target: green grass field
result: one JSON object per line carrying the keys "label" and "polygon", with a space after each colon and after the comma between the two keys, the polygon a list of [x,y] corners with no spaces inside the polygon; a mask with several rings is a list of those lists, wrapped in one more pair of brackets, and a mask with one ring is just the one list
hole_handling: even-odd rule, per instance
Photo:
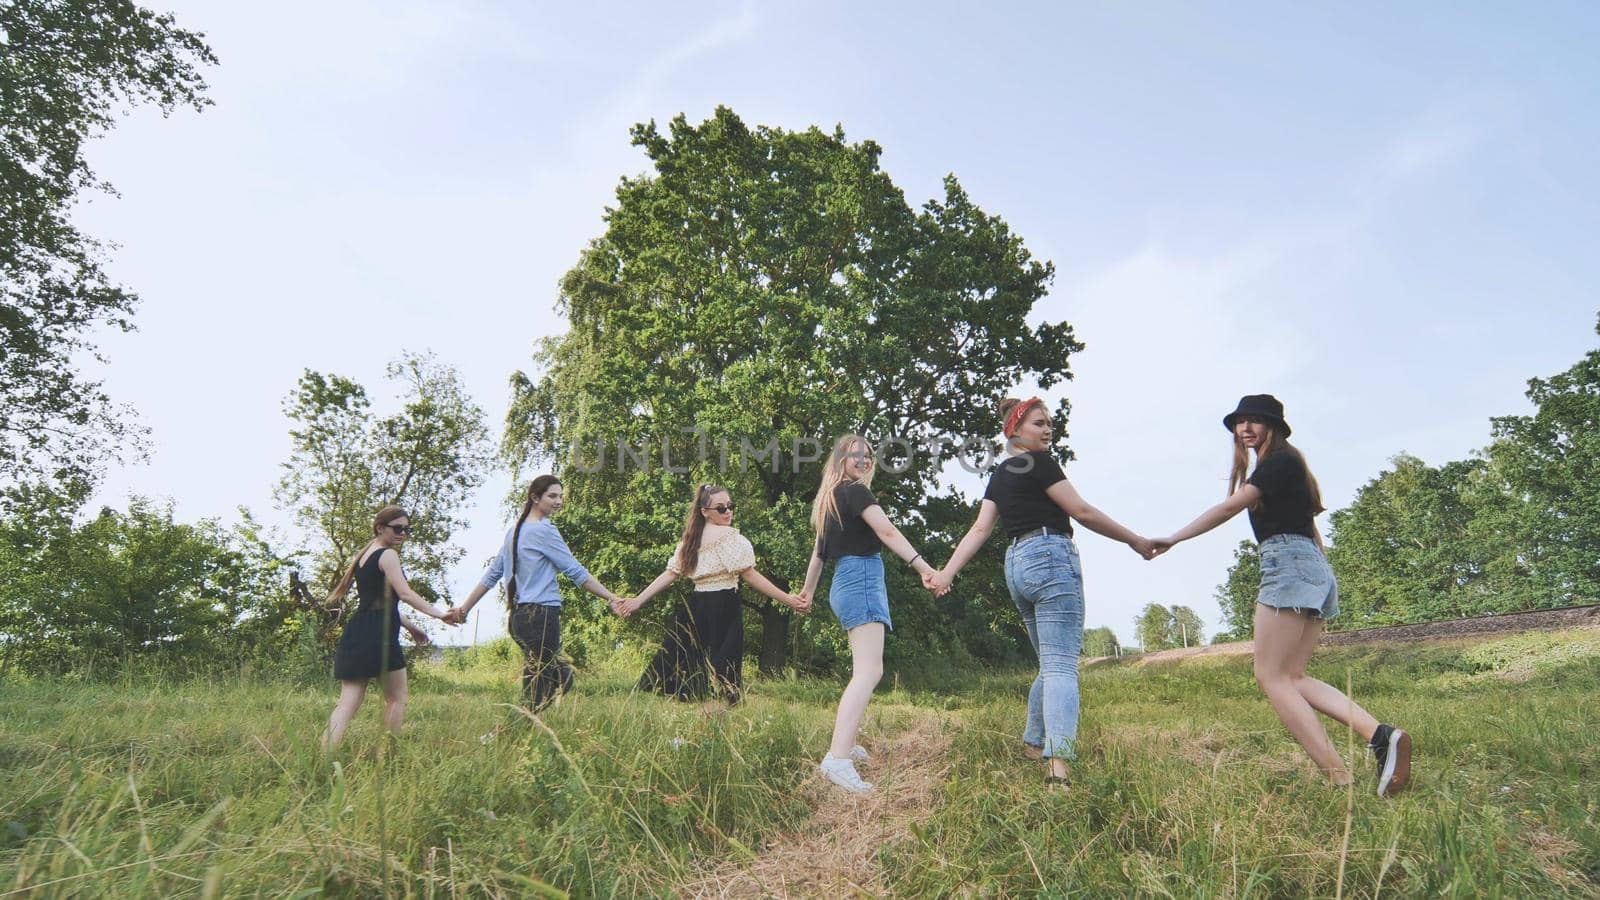
{"label": "green grass field", "polygon": [[578,691],[536,724],[524,721],[486,747],[477,736],[512,718],[514,664],[490,653],[417,671],[405,736],[393,744],[380,737],[372,697],[341,750],[324,758],[315,741],[335,696],[333,683],[315,690],[239,680],[177,683],[0,685],[0,897],[109,896],[580,896],[822,894],[1241,897],[1366,896],[1600,896],[1600,631],[1586,630],[1430,646],[1380,645],[1322,651],[1312,673],[1352,689],[1381,718],[1405,725],[1417,738],[1413,788],[1393,802],[1377,799],[1365,750],[1353,747],[1357,791],[1328,788],[1278,723],[1252,681],[1248,657],[1210,658],[1160,666],[1103,666],[1085,671],[1082,753],[1069,794],[1046,792],[1041,767],[1018,754],[1027,673],[989,673],[937,689],[885,679],[864,731],[881,791],[869,801],[840,798],[817,784],[812,763],[825,750],[838,683],[757,680],[742,707],[723,713],[633,693],[631,660],[580,674]]}

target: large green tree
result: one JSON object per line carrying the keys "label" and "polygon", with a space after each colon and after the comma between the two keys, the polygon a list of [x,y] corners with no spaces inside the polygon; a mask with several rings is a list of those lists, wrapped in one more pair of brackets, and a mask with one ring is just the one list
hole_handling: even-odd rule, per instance
{"label": "large green tree", "polygon": [[[827,446],[842,432],[901,438],[913,447],[940,437],[994,434],[994,405],[1016,383],[1029,378],[1047,387],[1069,376],[1068,357],[1080,348],[1067,324],[1026,322],[1054,275],[1050,264],[1036,260],[1002,220],[979,209],[950,175],[941,198],[914,210],[879,164],[880,148],[871,141],[848,143],[842,130],[751,128],[725,107],[697,126],[678,116],[664,134],[653,123],[634,127],[631,137],[651,161],[652,171],[622,180],[604,230],[561,281],[559,305],[571,329],[538,347],[536,376],[516,375],[503,452],[518,470],[556,466],[567,480],[569,541],[604,578],[639,586],[666,562],[695,481],[720,481],[736,491],[740,523],[767,570],[787,584],[802,575],[812,540],[805,520]],[[917,539],[955,534],[972,512],[958,501],[931,525],[920,515],[939,474],[926,453],[909,460],[906,445],[887,446],[883,462],[904,472],[882,472],[874,485],[887,511]],[[823,666],[843,642],[815,623],[792,636],[788,612],[751,597],[760,614],[761,667],[778,668],[791,648]],[[896,622],[927,619],[932,643],[963,641],[949,624],[972,598],[970,584],[995,585],[975,577],[936,609],[931,599],[899,604]],[[650,448],[648,469],[618,461],[617,442]],[[890,560],[895,596],[921,589]],[[738,466],[744,442],[764,455],[754,466]],[[992,597],[996,625],[1009,604]],[[1054,412],[1063,434],[1067,405]]]}
{"label": "large green tree", "polygon": [[200,35],[177,27],[171,15],[158,15],[124,0],[24,0],[0,5],[0,275],[0,482],[35,479],[84,480],[93,477],[103,459],[141,450],[142,431],[74,361],[96,351],[89,335],[96,328],[130,331],[136,296],[110,280],[104,271],[105,247],[74,226],[69,213],[85,192],[112,190],[89,169],[83,152],[86,142],[112,128],[118,113],[136,104],[153,104],[166,113],[183,106],[199,109],[208,104],[200,68],[216,61]]}
{"label": "large green tree", "polygon": [[1485,453],[1491,464],[1491,477],[1503,479],[1508,493],[1520,502],[1502,505],[1491,517],[1501,528],[1512,528],[1519,535],[1529,582],[1539,593],[1533,605],[1591,603],[1600,598],[1600,349],[1593,350],[1564,372],[1547,378],[1532,378],[1526,396],[1537,406],[1534,415],[1500,417],[1493,420],[1494,441]]}
{"label": "large green tree", "polygon": [[[404,551],[406,570],[418,592],[435,600],[447,569],[465,553],[450,541],[453,533],[463,526],[461,511],[485,476],[492,453],[482,411],[466,393],[455,371],[429,355],[406,354],[388,367],[388,378],[401,386],[401,409],[390,416],[376,417],[364,387],[348,378],[306,370],[284,404],[291,422],[291,452],[275,494],[280,505],[290,511],[307,536],[311,565],[312,603],[325,596],[351,558],[372,538],[372,516],[385,504],[401,504],[411,513],[412,530]],[[324,622],[331,634],[332,617]]]}
{"label": "large green tree", "polygon": [[1455,461],[1436,468],[1410,455],[1395,456],[1392,466],[1361,488],[1352,504],[1332,514],[1332,539],[1329,557],[1340,582],[1341,615],[1333,623],[1343,628],[1430,621],[1526,608],[1527,582],[1518,576],[1516,535],[1484,528],[1480,513],[1501,508],[1508,499],[1482,459]]}

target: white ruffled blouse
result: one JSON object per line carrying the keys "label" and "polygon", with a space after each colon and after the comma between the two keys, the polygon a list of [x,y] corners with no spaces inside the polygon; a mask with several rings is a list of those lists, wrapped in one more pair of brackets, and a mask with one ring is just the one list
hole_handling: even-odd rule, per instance
{"label": "white ruffled blouse", "polygon": [[[753,547],[748,539],[734,529],[730,529],[709,544],[702,542],[695,570],[690,576],[694,583],[696,591],[715,591],[738,587],[739,573],[754,566],[756,562]],[[668,565],[669,570],[681,576],[687,574],[682,571],[680,559],[682,547],[681,542]]]}

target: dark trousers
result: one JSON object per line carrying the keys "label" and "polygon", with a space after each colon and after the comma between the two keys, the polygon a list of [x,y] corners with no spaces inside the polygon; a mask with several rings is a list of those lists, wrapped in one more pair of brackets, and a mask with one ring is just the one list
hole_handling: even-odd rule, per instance
{"label": "dark trousers", "polygon": [[742,611],[737,587],[719,591],[691,593],[686,605],[678,608],[669,624],[660,649],[641,677],[639,688],[683,700],[699,699],[714,693],[721,695],[731,703],[738,703],[742,690],[742,665],[744,646]]}
{"label": "dark trousers", "polygon": [[561,691],[571,690],[574,679],[572,668],[559,658],[560,646],[560,607],[531,603],[517,605],[510,618],[510,634],[525,654],[522,680],[524,702],[530,702],[534,712],[541,710]]}

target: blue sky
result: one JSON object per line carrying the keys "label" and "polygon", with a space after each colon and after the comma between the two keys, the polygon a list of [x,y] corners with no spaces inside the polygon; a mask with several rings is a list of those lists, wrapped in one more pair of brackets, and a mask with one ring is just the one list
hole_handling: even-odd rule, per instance
{"label": "blue sky", "polygon": [[[107,386],[154,430],[153,461],[111,472],[97,500],[120,505],[129,492],[175,499],[181,517],[232,517],[240,504],[279,524],[270,493],[289,448],[281,402],[303,368],[342,373],[380,392],[384,364],[404,349],[431,350],[458,369],[499,433],[512,370],[528,367],[535,340],[565,329],[554,309],[557,279],[596,234],[619,177],[643,172],[646,160],[626,140],[631,123],[685,113],[696,122],[724,103],[754,125],[834,127],[884,146],[883,165],[915,205],[940,194],[940,178],[953,171],[980,206],[1003,217],[1059,275],[1034,318],[1071,321],[1088,350],[1072,359],[1076,379],[1048,394],[1072,399],[1070,478],[1090,501],[1146,534],[1170,532],[1224,494],[1229,442],[1218,421],[1242,393],[1275,392],[1335,509],[1404,450],[1437,465],[1488,443],[1490,415],[1526,412],[1525,379],[1563,370],[1596,343],[1600,177],[1592,161],[1600,136],[1600,8],[1588,3],[1287,6],[1280,4],[746,4],[196,3],[171,5],[182,25],[205,32],[222,63],[209,74],[215,106],[202,114],[137,112],[91,149],[92,164],[122,192],[85,203],[78,219],[91,234],[119,242],[111,272],[143,295],[137,334],[105,336]],[[1247,527],[1242,518],[1149,564],[1094,534],[1081,537],[1090,625],[1112,625],[1126,641],[1144,602],[1188,603],[1216,628],[1214,591]],[[469,554],[449,589],[461,597],[498,541],[509,480],[501,473],[480,492],[461,540]],[[502,633],[498,607],[486,603],[451,640]]]}

